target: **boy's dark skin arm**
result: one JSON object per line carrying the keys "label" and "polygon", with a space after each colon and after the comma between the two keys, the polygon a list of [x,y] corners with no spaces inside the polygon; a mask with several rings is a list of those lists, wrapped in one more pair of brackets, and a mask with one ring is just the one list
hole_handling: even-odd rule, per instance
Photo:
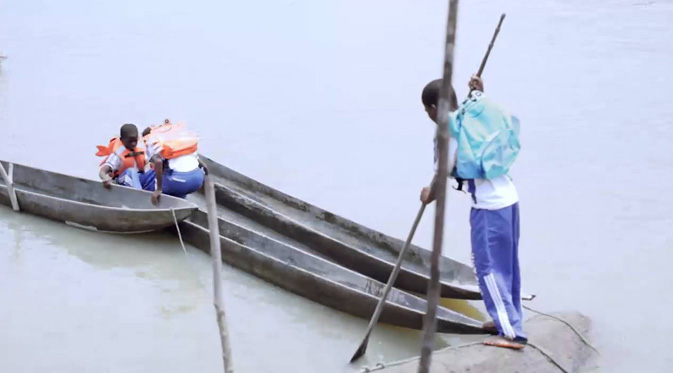
{"label": "boy's dark skin arm", "polygon": [[432,202],[436,199],[435,192],[435,186],[436,174],[429,186],[423,188],[421,192],[421,196],[420,198],[423,203],[428,204]]}
{"label": "boy's dark skin arm", "polygon": [[112,171],[110,166],[106,165],[102,166],[99,172],[99,176],[102,181],[103,186],[106,188],[110,188],[111,186],[112,178],[110,175]]}
{"label": "boy's dark skin arm", "polygon": [[484,92],[484,88],[483,81],[481,78],[476,75],[473,75],[470,80],[468,84],[469,87],[471,91],[474,90],[482,92]]}

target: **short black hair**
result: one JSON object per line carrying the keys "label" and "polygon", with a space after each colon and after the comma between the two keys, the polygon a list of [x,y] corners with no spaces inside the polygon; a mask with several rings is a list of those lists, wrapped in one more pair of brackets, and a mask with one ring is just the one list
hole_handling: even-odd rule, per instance
{"label": "short black hair", "polygon": [[126,138],[135,136],[136,138],[138,135],[138,131],[137,127],[133,124],[128,123],[123,125],[122,126],[120,130],[120,138]]}
{"label": "short black hair", "polygon": [[[438,105],[439,96],[442,85],[442,79],[437,79],[428,83],[424,88],[422,92],[422,97],[421,97],[423,105],[427,107],[436,106]],[[451,86],[450,95],[450,110],[455,110],[458,106],[455,90]]]}

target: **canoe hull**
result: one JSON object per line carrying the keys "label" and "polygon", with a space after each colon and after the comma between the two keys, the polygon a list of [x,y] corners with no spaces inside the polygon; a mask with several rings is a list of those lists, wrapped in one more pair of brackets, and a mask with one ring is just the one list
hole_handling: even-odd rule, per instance
{"label": "canoe hull", "polygon": [[[343,266],[383,282],[387,281],[403,242],[358,224],[269,187],[232,170],[205,157],[200,156],[209,168],[210,174],[216,178],[216,197],[219,204],[289,237],[305,244]],[[479,287],[471,267],[442,256],[440,265],[441,279],[441,296],[462,299],[481,299]],[[425,293],[429,279],[430,251],[412,245],[402,266],[395,286],[412,292]]]}
{"label": "canoe hull", "polygon": [[[282,233],[292,239],[306,244],[315,250],[329,257],[333,260],[351,269],[380,281],[387,281],[392,269],[391,263],[363,250],[359,250],[352,246],[316,230],[301,224],[261,204],[238,193],[234,190],[219,184],[215,186],[217,203],[230,209],[272,229]],[[418,264],[413,268],[411,262],[401,268],[395,286],[402,289],[418,293],[426,293],[428,277]],[[461,287],[455,283],[444,283],[441,289],[441,296],[462,299],[481,299],[478,288]],[[445,278],[453,276],[453,272],[445,271],[443,274]],[[411,261],[418,258],[410,256],[407,260]]]}
{"label": "canoe hull", "polygon": [[[95,231],[121,233],[139,233],[163,229],[175,225],[175,220],[182,221],[197,209],[196,205],[168,196],[162,196],[162,202],[158,208],[150,204],[150,193],[138,190],[116,186],[106,189],[98,182],[55,173],[14,164],[13,169],[14,188],[19,205],[20,211],[62,222],[72,226]],[[3,180],[0,180],[0,204],[11,206],[7,188]],[[5,169],[9,168],[7,163],[3,162]]]}
{"label": "canoe hull", "polygon": [[[323,259],[241,227],[219,218],[222,255],[223,261],[246,272],[250,273],[284,289],[321,304],[368,320],[373,313],[384,285],[377,281]],[[422,329],[424,315],[427,305],[423,299],[393,288],[379,320],[385,323],[415,329]],[[204,212],[196,211],[193,216],[180,224],[181,233],[186,242],[208,253],[210,252],[209,232],[207,228],[207,218]],[[448,333],[475,334],[484,334],[479,322],[444,308],[439,307],[437,331]]]}
{"label": "canoe hull", "polygon": [[[17,197],[21,211],[53,220],[63,222],[71,226],[88,230],[95,231],[118,233],[141,233],[164,229],[175,224],[171,211],[166,211],[109,209],[99,206],[74,203],[70,201],[20,190],[16,190]],[[0,204],[11,206],[5,187],[0,185]],[[181,221],[188,217],[193,210],[180,209],[175,211],[177,222]]]}

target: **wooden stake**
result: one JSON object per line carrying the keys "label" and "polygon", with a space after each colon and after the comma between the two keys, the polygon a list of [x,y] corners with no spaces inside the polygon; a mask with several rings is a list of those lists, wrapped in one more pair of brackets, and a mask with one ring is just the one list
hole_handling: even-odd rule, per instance
{"label": "wooden stake", "polygon": [[219,327],[222,351],[222,355],[225,373],[233,373],[233,364],[231,356],[231,351],[224,304],[222,296],[222,279],[221,270],[222,264],[220,240],[218,220],[215,198],[214,183],[210,176],[206,176],[205,181],[205,192],[207,208],[211,247],[211,255],[213,259],[214,302],[217,322]]}
{"label": "wooden stake", "polygon": [[9,162],[9,171],[7,172],[0,161],[0,175],[5,183],[12,207],[15,211],[19,212],[20,210],[15,190],[13,184],[13,164]]}
{"label": "wooden stake", "polygon": [[445,215],[448,159],[448,150],[449,132],[448,125],[449,111],[457,109],[450,107],[450,97],[453,68],[455,39],[457,24],[458,0],[450,0],[447,25],[445,54],[442,84],[438,105],[437,138],[439,158],[438,163],[438,174],[436,179],[435,192],[437,204],[436,209],[433,248],[431,255],[430,279],[427,292],[427,310],[424,321],[421,354],[418,373],[429,373],[434,342],[434,336],[436,328],[436,313],[440,293],[439,278],[439,262],[441,257]]}

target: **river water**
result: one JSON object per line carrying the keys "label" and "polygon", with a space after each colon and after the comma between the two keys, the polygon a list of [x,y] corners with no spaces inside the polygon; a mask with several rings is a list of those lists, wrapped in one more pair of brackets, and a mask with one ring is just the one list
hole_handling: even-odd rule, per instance
{"label": "river water", "polygon": [[[122,123],[131,122],[141,127],[167,118],[184,121],[201,134],[203,153],[269,185],[389,234],[404,238],[417,210],[419,189],[432,178],[432,128],[419,102],[422,85],[440,75],[446,11],[446,1],[254,1],[227,3],[206,0],[180,1],[0,0],[0,53],[7,54],[0,76],[0,158],[83,177],[96,178],[95,147],[115,134]],[[673,175],[670,87],[673,83],[673,1],[620,0],[461,1],[454,78],[459,94],[465,94],[468,76],[476,70],[501,11],[508,15],[484,75],[486,92],[521,117],[523,151],[513,173],[521,198],[522,222],[521,259],[525,290],[539,295],[531,306],[547,311],[578,310],[594,319],[592,337],[602,352],[602,372],[665,372],[673,370],[673,356],[667,342],[673,332],[670,263],[673,259]],[[172,235],[115,236],[90,233],[0,207],[0,372],[147,372],[222,371],[212,305],[209,257],[189,247],[186,256]],[[241,372],[341,372],[355,369],[347,364],[367,322],[315,304],[225,265],[225,296],[236,368]],[[374,334],[365,364],[401,359],[418,354],[418,332],[381,325]],[[446,255],[469,261],[469,198],[456,192],[449,195]],[[427,214],[414,242],[430,247],[432,218]],[[460,341],[452,335],[437,337],[438,346]]]}

